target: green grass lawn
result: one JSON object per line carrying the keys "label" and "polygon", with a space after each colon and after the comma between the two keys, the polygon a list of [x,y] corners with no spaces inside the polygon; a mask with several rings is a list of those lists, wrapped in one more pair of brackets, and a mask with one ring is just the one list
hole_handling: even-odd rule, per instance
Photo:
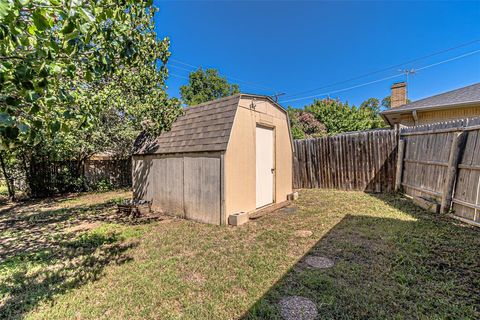
{"label": "green grass lawn", "polygon": [[[73,318],[78,319],[275,319],[280,317],[276,304],[283,296],[299,295],[315,301],[321,319],[379,318],[480,319],[480,230],[447,218],[427,213],[411,204],[407,199],[394,195],[371,195],[362,193],[325,190],[302,190],[296,203],[297,211],[280,210],[236,228],[206,225],[184,220],[155,217],[131,221],[115,214],[114,203],[130,194],[126,192],[112,192],[28,203],[4,209],[0,216],[0,318],[55,319]],[[329,257],[335,261],[334,268],[319,270],[307,268],[302,259],[311,254]],[[312,235],[305,237],[305,230],[311,231]]]}

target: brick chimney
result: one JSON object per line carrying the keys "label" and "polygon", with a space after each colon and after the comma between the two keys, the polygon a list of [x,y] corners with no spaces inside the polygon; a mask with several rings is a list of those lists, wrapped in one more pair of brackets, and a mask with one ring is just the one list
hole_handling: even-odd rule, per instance
{"label": "brick chimney", "polygon": [[406,104],[407,102],[407,87],[406,82],[401,82],[397,83],[394,83],[391,87],[391,108],[393,108],[401,106]]}

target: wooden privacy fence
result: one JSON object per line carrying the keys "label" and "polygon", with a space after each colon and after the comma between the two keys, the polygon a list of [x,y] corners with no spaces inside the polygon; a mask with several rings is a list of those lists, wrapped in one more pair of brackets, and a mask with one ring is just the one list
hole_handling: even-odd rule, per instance
{"label": "wooden privacy fence", "polygon": [[374,130],[368,131],[343,134],[327,137],[294,141],[293,184],[294,188],[333,188],[347,190],[358,190],[372,192],[386,192],[393,191],[395,183],[397,144],[397,132],[393,130]]}
{"label": "wooden privacy fence", "polygon": [[130,187],[132,183],[131,159],[113,159],[111,160],[87,160],[81,163],[74,161],[40,161],[32,162],[30,168],[30,178],[28,181],[31,195],[35,197],[46,197],[55,194],[70,192],[83,191],[91,188],[95,189],[98,184],[102,182],[112,187]]}
{"label": "wooden privacy fence", "polygon": [[131,158],[127,159],[94,160],[85,160],[83,168],[83,174],[85,177],[88,184],[95,185],[102,181],[106,181],[113,187],[132,187],[132,163]]}
{"label": "wooden privacy fence", "polygon": [[402,128],[400,132],[399,151],[397,169],[396,190],[402,188],[406,194],[412,196],[417,203],[435,212],[452,212],[455,217],[480,226],[480,118],[474,118],[414,127]]}

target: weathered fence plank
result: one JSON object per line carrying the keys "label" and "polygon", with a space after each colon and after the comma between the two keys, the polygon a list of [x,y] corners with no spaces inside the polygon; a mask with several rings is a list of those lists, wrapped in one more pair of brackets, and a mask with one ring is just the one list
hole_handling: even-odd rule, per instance
{"label": "weathered fence plank", "polygon": [[371,131],[343,134],[335,136],[294,141],[295,151],[293,168],[294,176],[294,188],[333,188],[345,190],[360,190],[372,192],[389,192],[394,190],[396,159],[397,133],[393,130],[377,130]]}
{"label": "weathered fence plank", "polygon": [[480,164],[480,118],[467,119],[405,128],[400,131],[400,139],[405,141],[405,151],[401,181],[405,193],[415,198],[421,198],[435,204],[441,204],[441,212],[451,212],[454,217],[466,222],[480,226],[480,173],[478,169]]}
{"label": "weathered fence plank", "polygon": [[466,134],[465,132],[459,132],[454,134],[454,138],[450,152],[447,171],[446,176],[446,180],[444,184],[440,212],[446,213],[450,209],[450,205],[452,201],[454,189],[455,180],[457,176],[458,164],[463,153]]}

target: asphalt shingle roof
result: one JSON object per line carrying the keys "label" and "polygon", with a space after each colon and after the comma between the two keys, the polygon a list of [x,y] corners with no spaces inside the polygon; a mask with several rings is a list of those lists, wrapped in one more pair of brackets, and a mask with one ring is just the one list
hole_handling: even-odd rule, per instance
{"label": "asphalt shingle roof", "polygon": [[476,83],[468,86],[419,100],[399,107],[393,108],[383,112],[383,114],[398,113],[404,111],[421,110],[440,107],[445,106],[449,106],[478,103],[480,104],[480,83]]}
{"label": "asphalt shingle roof", "polygon": [[179,117],[173,124],[171,130],[163,133],[155,139],[148,141],[147,142],[141,134],[135,143],[134,150],[134,154],[151,154],[174,153],[216,151],[224,151],[227,147],[231,130],[241,95],[237,95],[185,108],[183,115]]}

